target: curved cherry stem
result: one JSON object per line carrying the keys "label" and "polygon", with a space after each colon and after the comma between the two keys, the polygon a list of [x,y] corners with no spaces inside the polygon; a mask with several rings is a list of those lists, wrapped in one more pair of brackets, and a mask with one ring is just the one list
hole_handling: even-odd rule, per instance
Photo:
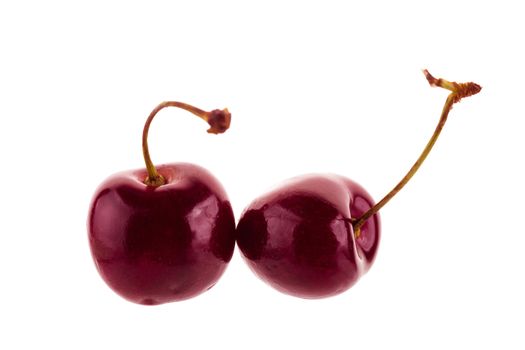
{"label": "curved cherry stem", "polygon": [[197,116],[207,122],[211,126],[206,132],[216,134],[223,133],[229,128],[231,120],[231,115],[226,108],[222,110],[217,109],[207,112],[185,103],[173,101],[167,101],[161,103],[153,109],[145,123],[142,138],[142,149],[148,175],[144,182],[147,186],[151,186],[155,187],[163,185],[166,181],[163,176],[158,173],[151,160],[148,147],[147,140],[150,124],[159,111],[167,107],[175,107],[183,109]]}
{"label": "curved cherry stem", "polygon": [[395,187],[380,201],[358,218],[353,220],[354,235],[357,239],[360,235],[360,230],[362,226],[369,218],[375,214],[401,190],[417,171],[427,157],[439,136],[444,126],[453,104],[458,102],[463,98],[476,94],[481,90],[481,86],[472,82],[462,83],[450,82],[441,78],[437,79],[430,74],[427,69],[424,73],[430,85],[444,88],[451,91],[446,100],[437,126],[434,132],[423,151],[409,171]]}

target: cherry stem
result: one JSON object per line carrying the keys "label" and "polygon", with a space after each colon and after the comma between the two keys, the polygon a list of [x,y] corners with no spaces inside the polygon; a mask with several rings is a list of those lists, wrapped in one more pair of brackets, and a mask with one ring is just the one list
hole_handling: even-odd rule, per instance
{"label": "cherry stem", "polygon": [[217,109],[207,112],[185,103],[173,101],[167,101],[161,103],[153,109],[145,123],[142,138],[142,149],[148,175],[144,182],[148,186],[158,187],[166,183],[165,179],[157,170],[153,164],[150,157],[147,140],[150,125],[153,119],[158,113],[158,112],[167,107],[175,107],[183,109],[197,116],[207,122],[211,126],[206,132],[216,134],[223,133],[229,128],[231,120],[231,115],[226,108],[221,110]]}
{"label": "cherry stem", "polygon": [[472,82],[462,83],[450,82],[443,79],[436,79],[425,69],[423,72],[430,85],[440,87],[451,91],[446,100],[437,126],[432,136],[421,154],[409,171],[395,187],[380,201],[358,218],[353,220],[353,224],[354,234],[357,239],[360,235],[362,226],[369,218],[375,214],[401,190],[418,170],[430,152],[439,136],[444,126],[453,104],[458,102],[463,98],[476,94],[481,90],[481,86]]}

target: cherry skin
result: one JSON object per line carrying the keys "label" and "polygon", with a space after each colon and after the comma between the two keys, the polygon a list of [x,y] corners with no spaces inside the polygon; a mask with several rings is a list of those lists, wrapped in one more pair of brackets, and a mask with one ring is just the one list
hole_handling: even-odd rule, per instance
{"label": "cherry skin", "polygon": [[367,271],[375,259],[380,238],[380,219],[377,213],[361,227],[359,237],[356,238],[352,225],[352,218],[359,217],[374,205],[373,199],[360,185],[353,181],[338,175],[308,175],[291,179],[264,195],[255,200],[245,209],[237,228],[237,243],[245,260],[256,275],[279,291],[299,297],[312,299],[336,295],[347,290]]}
{"label": "cherry skin", "polygon": [[370,195],[357,183],[338,175],[310,175],[292,179],[253,201],[244,211],[237,226],[237,243],[245,260],[257,276],[281,292],[303,298],[320,298],[334,296],[347,290],[369,269],[375,259],[380,238],[380,227],[379,210],[402,189],[420,167],[434,145],[446,121],[453,104],[480,91],[481,87],[474,83],[458,83],[434,78],[426,69],[424,73],[431,86],[438,86],[451,91],[446,101],[436,129],[423,151],[412,167],[397,185],[376,204]]}
{"label": "cherry skin", "polygon": [[235,221],[231,205],[223,187],[213,175],[200,166],[184,163],[174,163],[155,167],[151,160],[147,143],[148,130],[152,120],[159,111],[167,107],[177,107],[188,111],[209,123],[208,133],[218,134],[226,131],[229,127],[231,116],[227,109],[207,112],[181,102],[169,101],[160,104],[152,111],[145,124],[143,134],[143,151],[146,168],[118,173],[105,180],[96,190],[90,206],[88,218],[88,236],[93,259],[102,278],[116,293],[128,300],[139,304],[154,305],[191,298],[211,288],[222,275],[231,259],[235,245]]}
{"label": "cherry skin", "polygon": [[152,305],[191,298],[211,288],[223,273],[232,256],[235,243],[235,221],[230,203],[222,186],[208,171],[195,165],[179,163],[156,167],[167,183],[156,188],[143,184],[147,174],[145,169],[120,173],[112,176],[102,183],[96,192],[92,201],[88,221],[89,241],[93,258],[100,274],[107,284],[117,293],[132,302]]}

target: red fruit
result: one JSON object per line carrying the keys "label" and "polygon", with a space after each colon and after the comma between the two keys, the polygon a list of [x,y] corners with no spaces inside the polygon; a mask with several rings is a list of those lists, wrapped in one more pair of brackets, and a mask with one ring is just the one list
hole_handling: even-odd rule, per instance
{"label": "red fruit", "polygon": [[313,175],[295,178],[253,201],[243,212],[237,228],[237,243],[247,263],[257,276],[278,290],[291,295],[304,298],[319,298],[332,296],[343,292],[349,288],[369,269],[375,258],[380,237],[380,222],[378,212],[412,177],[426,158],[437,139],[445,123],[452,105],[462,98],[475,94],[482,89],[479,85],[472,83],[459,84],[435,78],[424,70],[427,79],[431,85],[445,88],[451,91],[446,101],[437,128],[419,158],[401,181],[382,200],[375,204],[371,197],[363,188],[353,181],[337,175]]}
{"label": "red fruit", "polygon": [[155,114],[164,107],[173,106],[184,108],[210,122],[212,132],[219,130],[225,131],[229,125],[229,114],[226,110],[222,111],[203,112],[193,107],[175,102],[161,104],[154,110],[146,123],[143,140],[144,151],[147,168],[115,174],[101,184],[94,195],[89,211],[88,224],[89,241],[92,255],[100,275],[115,292],[132,302],[151,305],[191,298],[211,288],[220,278],[232,256],[235,244],[235,221],[229,200],[221,184],[206,170],[196,165],[181,163],[163,165],[156,168],[151,164],[146,142],[149,125]]}
{"label": "red fruit", "polygon": [[356,239],[352,225],[352,218],[360,216],[375,205],[373,199],[360,185],[346,178],[335,175],[309,175],[291,179],[251,203],[244,212],[237,228],[237,243],[248,265],[259,277],[281,292],[304,298],[318,298],[336,295],[347,290],[367,271],[375,259],[380,237],[380,214],[376,214],[362,226],[360,235]]}

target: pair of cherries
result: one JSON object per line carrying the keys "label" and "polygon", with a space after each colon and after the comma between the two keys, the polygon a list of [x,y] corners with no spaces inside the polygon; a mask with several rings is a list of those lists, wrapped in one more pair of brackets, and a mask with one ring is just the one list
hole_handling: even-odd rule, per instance
{"label": "pair of cherries", "polygon": [[364,188],[352,180],[336,175],[309,175],[291,179],[251,203],[245,210],[236,226],[232,208],[225,191],[217,179],[206,170],[193,164],[175,163],[155,167],[150,158],[147,143],[148,131],[152,120],[159,111],[167,107],[177,107],[189,111],[209,123],[208,132],[216,134],[226,131],[230,124],[231,116],[227,109],[207,112],[181,102],[164,102],[153,110],[145,123],[142,142],[146,169],[123,172],[111,176],[99,186],[91,203],[88,220],[88,235],[92,255],[100,275],[113,290],[127,300],[140,304],[153,305],[191,298],[211,288],[224,272],[232,256],[236,241],[246,262],[259,277],[281,292],[304,298],[322,298],[338,294],[347,290],[369,269],[375,258],[380,237],[380,220],[378,212],[411,178],[429,153],[441,131],[453,104],[480,91],[482,87],[473,83],[457,83],[435,78],[425,70],[425,75],[430,84],[450,90],[437,128],[418,160],[396,187],[376,204]]}

